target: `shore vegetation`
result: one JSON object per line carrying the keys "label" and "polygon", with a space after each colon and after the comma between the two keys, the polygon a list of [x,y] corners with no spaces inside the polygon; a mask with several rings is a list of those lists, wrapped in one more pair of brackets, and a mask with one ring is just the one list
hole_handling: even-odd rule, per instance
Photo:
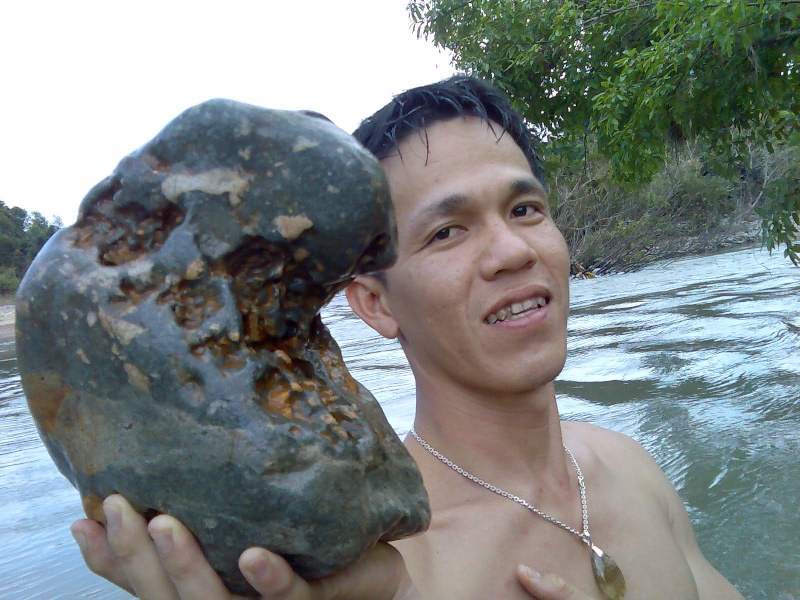
{"label": "shore vegetation", "polygon": [[557,144],[545,144],[543,149],[555,219],[565,236],[573,257],[573,276],[587,276],[634,270],[657,260],[744,244],[756,244],[763,241],[765,224],[762,215],[771,213],[770,203],[781,196],[785,189],[800,182],[800,144],[776,143],[771,150],[753,143],[733,164],[715,153],[708,143],[695,139],[675,147],[665,156],[662,166],[648,179],[640,181],[620,181],[614,177],[612,167],[593,142],[584,149],[566,148]]}
{"label": "shore vegetation", "polygon": [[0,296],[4,301],[6,296],[13,295],[17,288],[21,279],[36,255],[52,235],[64,225],[57,216],[51,223],[41,214],[35,211],[30,213],[19,207],[10,207],[0,200]]}

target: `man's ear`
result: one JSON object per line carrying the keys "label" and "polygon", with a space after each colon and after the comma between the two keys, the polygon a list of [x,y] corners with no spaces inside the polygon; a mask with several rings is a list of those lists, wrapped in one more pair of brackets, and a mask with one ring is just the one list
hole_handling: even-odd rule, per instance
{"label": "man's ear", "polygon": [[400,328],[392,316],[388,303],[385,286],[374,276],[365,275],[355,278],[346,289],[346,296],[352,310],[368,325],[385,338],[392,339],[397,338]]}

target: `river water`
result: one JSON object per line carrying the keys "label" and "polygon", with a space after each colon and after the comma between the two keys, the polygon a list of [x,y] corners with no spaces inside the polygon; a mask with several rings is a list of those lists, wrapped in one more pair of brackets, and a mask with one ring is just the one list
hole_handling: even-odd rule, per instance
{"label": "river water", "polygon": [[[589,421],[633,436],[654,455],[685,501],[704,555],[749,599],[800,600],[800,503],[800,271],[781,258],[758,250],[741,250],[723,254],[690,258],[652,266],[636,273],[573,282],[568,363],[558,382],[559,405],[564,418]],[[87,571],[68,532],[69,523],[83,515],[78,495],[56,469],[41,444],[22,395],[12,342],[0,342],[0,591],[2,600],[49,600],[83,598],[115,600],[129,597]],[[413,380],[398,344],[377,338],[338,298],[325,311],[325,319],[340,344],[352,373],[376,395],[398,433],[405,434],[414,418]]]}

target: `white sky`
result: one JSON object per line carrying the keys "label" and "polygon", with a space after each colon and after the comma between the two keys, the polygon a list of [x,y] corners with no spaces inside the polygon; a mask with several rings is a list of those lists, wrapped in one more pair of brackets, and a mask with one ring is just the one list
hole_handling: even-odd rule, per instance
{"label": "white sky", "polygon": [[311,109],[323,113],[348,132],[400,91],[447,77],[454,72],[448,57],[412,34],[405,0],[229,0],[213,2],[202,0],[101,0],[19,0],[0,4],[0,199],[8,205],[40,212],[49,219],[59,215],[67,226],[75,221],[80,202],[91,187],[113,171],[118,161],[153,137],[164,125],[188,107],[213,97],[224,97],[272,108]]}

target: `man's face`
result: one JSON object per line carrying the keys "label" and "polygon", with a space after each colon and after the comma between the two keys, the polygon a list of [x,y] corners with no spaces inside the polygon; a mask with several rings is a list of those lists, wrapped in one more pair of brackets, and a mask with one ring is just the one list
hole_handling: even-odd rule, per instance
{"label": "man's face", "polygon": [[398,227],[398,261],[388,272],[383,300],[400,333],[402,343],[419,385],[429,382],[461,389],[507,392],[524,392],[550,383],[563,368],[566,352],[569,258],[565,241],[551,219],[547,196],[516,143],[497,126],[492,130],[484,120],[472,117],[434,123],[422,136],[413,133],[399,146],[399,153],[382,160],[390,186]]}

